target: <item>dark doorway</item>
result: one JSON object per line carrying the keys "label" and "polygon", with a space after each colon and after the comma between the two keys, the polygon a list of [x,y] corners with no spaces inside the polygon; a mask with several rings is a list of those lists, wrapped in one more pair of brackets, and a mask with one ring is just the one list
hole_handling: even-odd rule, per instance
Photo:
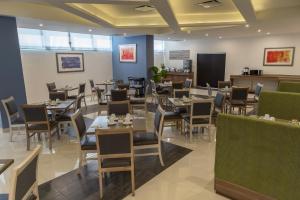
{"label": "dark doorway", "polygon": [[197,85],[200,86],[205,87],[207,82],[208,83],[213,87],[217,87],[218,85],[218,81],[224,81],[225,71],[226,55],[225,53],[221,53],[219,54],[197,54]]}

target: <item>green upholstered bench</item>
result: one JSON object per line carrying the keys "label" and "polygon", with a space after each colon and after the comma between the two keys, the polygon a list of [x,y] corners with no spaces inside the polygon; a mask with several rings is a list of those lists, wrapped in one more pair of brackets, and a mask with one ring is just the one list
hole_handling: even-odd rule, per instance
{"label": "green upholstered bench", "polygon": [[217,130],[215,164],[215,186],[216,192],[224,195],[233,199],[256,199],[265,200],[269,199],[288,200],[300,199],[300,144],[300,126],[282,122],[262,120],[250,117],[219,114],[217,122]]}
{"label": "green upholstered bench", "polygon": [[289,120],[296,119],[300,120],[300,93],[277,92],[273,92],[265,91],[260,94],[258,105],[257,115],[262,116],[266,114],[271,114],[269,115],[276,117],[274,118]]}
{"label": "green upholstered bench", "polygon": [[287,92],[300,93],[300,82],[287,82],[283,81],[281,82],[280,82],[278,86],[277,91],[282,92]]}

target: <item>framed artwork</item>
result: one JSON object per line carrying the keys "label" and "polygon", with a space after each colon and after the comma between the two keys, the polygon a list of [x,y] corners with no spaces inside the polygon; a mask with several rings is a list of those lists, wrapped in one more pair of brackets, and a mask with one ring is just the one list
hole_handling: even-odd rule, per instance
{"label": "framed artwork", "polygon": [[265,48],[264,51],[264,60],[263,65],[266,66],[293,66],[294,60],[295,47],[283,47],[281,48]]}
{"label": "framed artwork", "polygon": [[120,62],[136,62],[136,44],[125,44],[123,45],[119,45]]}
{"label": "framed artwork", "polygon": [[83,72],[84,70],[84,54],[82,53],[56,53],[57,67],[57,71],[58,73],[77,72]]}

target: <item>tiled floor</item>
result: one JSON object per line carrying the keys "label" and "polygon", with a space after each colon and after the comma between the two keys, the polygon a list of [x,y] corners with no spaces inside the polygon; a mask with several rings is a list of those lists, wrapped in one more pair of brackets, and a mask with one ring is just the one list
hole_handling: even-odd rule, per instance
{"label": "tiled floor", "polygon": [[[125,199],[141,199],[145,200],[150,199],[181,199],[193,200],[191,199],[221,200],[226,198],[216,194],[213,187],[215,142],[209,142],[207,136],[203,135],[196,135],[191,143],[187,137],[178,133],[175,128],[166,127],[164,133],[164,140],[194,150],[183,158],[145,184],[136,191],[135,197],[129,196]],[[38,179],[39,183],[45,182],[77,168],[78,164],[77,155],[77,147],[76,140],[67,136],[63,136],[61,140],[55,140],[53,143],[53,151],[51,154],[45,144],[43,151],[40,157]],[[26,142],[24,133],[14,137],[14,142],[9,142],[9,134],[0,132],[0,158],[15,158],[15,165],[21,162],[28,154],[26,150]],[[14,167],[10,167],[5,173],[0,176],[0,193],[8,192],[11,172]],[[87,115],[90,118],[94,118],[97,113]],[[38,143],[37,140],[33,142]]]}

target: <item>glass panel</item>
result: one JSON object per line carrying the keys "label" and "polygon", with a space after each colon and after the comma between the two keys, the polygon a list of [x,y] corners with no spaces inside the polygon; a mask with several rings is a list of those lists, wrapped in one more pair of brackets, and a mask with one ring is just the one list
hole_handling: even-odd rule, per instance
{"label": "glass panel", "polygon": [[32,29],[18,28],[18,33],[20,48],[23,49],[43,49],[44,47],[43,42],[42,35],[40,30]]}
{"label": "glass panel", "polygon": [[160,40],[154,40],[154,51],[156,52],[160,52],[164,51],[164,41]]}
{"label": "glass panel", "polygon": [[51,49],[70,49],[69,40],[69,33],[67,32],[49,31],[44,30],[43,32],[45,41],[45,44],[46,48]]}
{"label": "glass panel", "polygon": [[111,38],[110,36],[97,35],[93,35],[93,40],[94,48],[98,50],[104,50],[111,51],[112,48],[111,41],[112,43]]}
{"label": "glass panel", "polygon": [[72,48],[77,49],[81,49],[91,50],[93,49],[92,36],[89,34],[70,33],[71,37],[71,44]]}

